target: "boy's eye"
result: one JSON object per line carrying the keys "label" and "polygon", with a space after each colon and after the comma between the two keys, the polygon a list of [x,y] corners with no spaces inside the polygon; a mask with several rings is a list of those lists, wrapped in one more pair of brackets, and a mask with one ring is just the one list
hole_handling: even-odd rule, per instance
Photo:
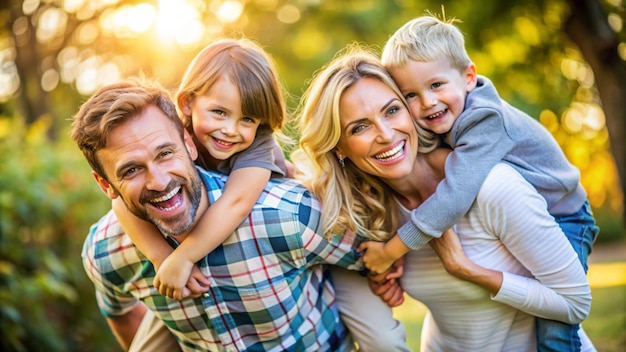
{"label": "boy's eye", "polygon": [[441,82],[436,82],[432,84],[432,88],[436,88],[435,89],[440,87],[442,84]]}
{"label": "boy's eye", "polygon": [[416,93],[412,92],[410,93],[409,93],[405,95],[405,99],[413,98],[417,96]]}

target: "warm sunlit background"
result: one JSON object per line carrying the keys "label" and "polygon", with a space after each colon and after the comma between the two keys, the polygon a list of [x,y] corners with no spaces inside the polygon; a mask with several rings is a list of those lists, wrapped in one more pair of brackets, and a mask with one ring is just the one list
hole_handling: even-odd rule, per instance
{"label": "warm sunlit background", "polygon": [[[100,86],[140,74],[157,79],[173,91],[192,57],[215,38],[247,36],[257,41],[274,57],[293,112],[311,76],[340,49],[355,40],[381,48],[387,39],[402,23],[429,10],[439,13],[444,5],[446,16],[460,18],[459,28],[466,34],[467,48],[480,73],[492,78],[501,96],[536,118],[551,131],[571,161],[581,170],[582,180],[602,230],[600,242],[624,241],[624,201],[609,135],[624,135],[607,129],[607,107],[602,105],[594,71],[570,36],[563,29],[575,1],[555,0],[530,0],[517,4],[495,0],[476,2],[461,1],[361,0],[132,0],[5,0],[0,6],[0,238],[0,324],[3,350],[118,350],[95,307],[92,288],[83,272],[79,258],[81,244],[89,226],[110,206],[91,179],[88,167],[68,137],[69,120],[84,100]],[[616,50],[622,68],[626,55],[623,25],[625,10],[621,0],[597,1],[605,12],[602,18],[621,41]],[[617,318],[626,320],[626,313]]]}

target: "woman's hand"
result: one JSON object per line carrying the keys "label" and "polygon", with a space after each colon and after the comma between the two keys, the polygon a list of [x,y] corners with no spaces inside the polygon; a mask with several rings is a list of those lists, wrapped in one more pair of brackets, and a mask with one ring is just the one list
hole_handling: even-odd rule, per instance
{"label": "woman's hand", "polygon": [[432,239],[429,243],[430,245],[440,258],[446,270],[451,274],[456,276],[459,272],[466,264],[469,261],[464,252],[459,238],[455,231],[452,228],[443,233],[441,237]]}
{"label": "woman's hand", "polygon": [[449,229],[439,238],[435,238],[429,242],[431,246],[440,258],[447,272],[452,275],[460,279],[477,284],[487,290],[490,294],[494,295],[498,293],[502,284],[503,276],[502,272],[485,268],[475,263],[466,256],[461,245],[459,237],[453,229]]}

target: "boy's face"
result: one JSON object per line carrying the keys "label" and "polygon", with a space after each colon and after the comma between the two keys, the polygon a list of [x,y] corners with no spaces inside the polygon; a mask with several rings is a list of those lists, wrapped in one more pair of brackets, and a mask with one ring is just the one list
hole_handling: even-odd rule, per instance
{"label": "boy's face", "polygon": [[443,134],[449,132],[454,122],[464,109],[466,94],[476,86],[476,73],[474,64],[470,63],[463,72],[451,66],[450,60],[444,59],[438,59],[430,62],[422,62],[410,60],[402,67],[391,67],[389,71],[405,97],[416,122],[423,128],[438,134]]}

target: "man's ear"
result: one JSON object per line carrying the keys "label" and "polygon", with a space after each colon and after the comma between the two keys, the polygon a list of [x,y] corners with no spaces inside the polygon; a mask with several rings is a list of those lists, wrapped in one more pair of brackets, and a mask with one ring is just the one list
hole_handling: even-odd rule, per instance
{"label": "man's ear", "polygon": [[185,116],[191,116],[191,110],[190,103],[188,98],[184,96],[180,96],[177,100],[178,100],[178,105]]}
{"label": "man's ear", "polygon": [[470,62],[467,66],[465,71],[466,87],[466,91],[469,92],[473,90],[476,87],[477,83],[477,78],[476,67],[474,63]]}
{"label": "man's ear", "polygon": [[118,197],[119,195],[113,188],[110,184],[109,182],[92,170],[92,174],[96,182],[100,188],[103,193],[109,198],[113,200],[114,199]]}
{"label": "man's ear", "polygon": [[198,156],[197,148],[196,147],[193,141],[193,139],[187,129],[184,129],[184,133],[183,140],[186,148],[192,160],[196,160]]}

